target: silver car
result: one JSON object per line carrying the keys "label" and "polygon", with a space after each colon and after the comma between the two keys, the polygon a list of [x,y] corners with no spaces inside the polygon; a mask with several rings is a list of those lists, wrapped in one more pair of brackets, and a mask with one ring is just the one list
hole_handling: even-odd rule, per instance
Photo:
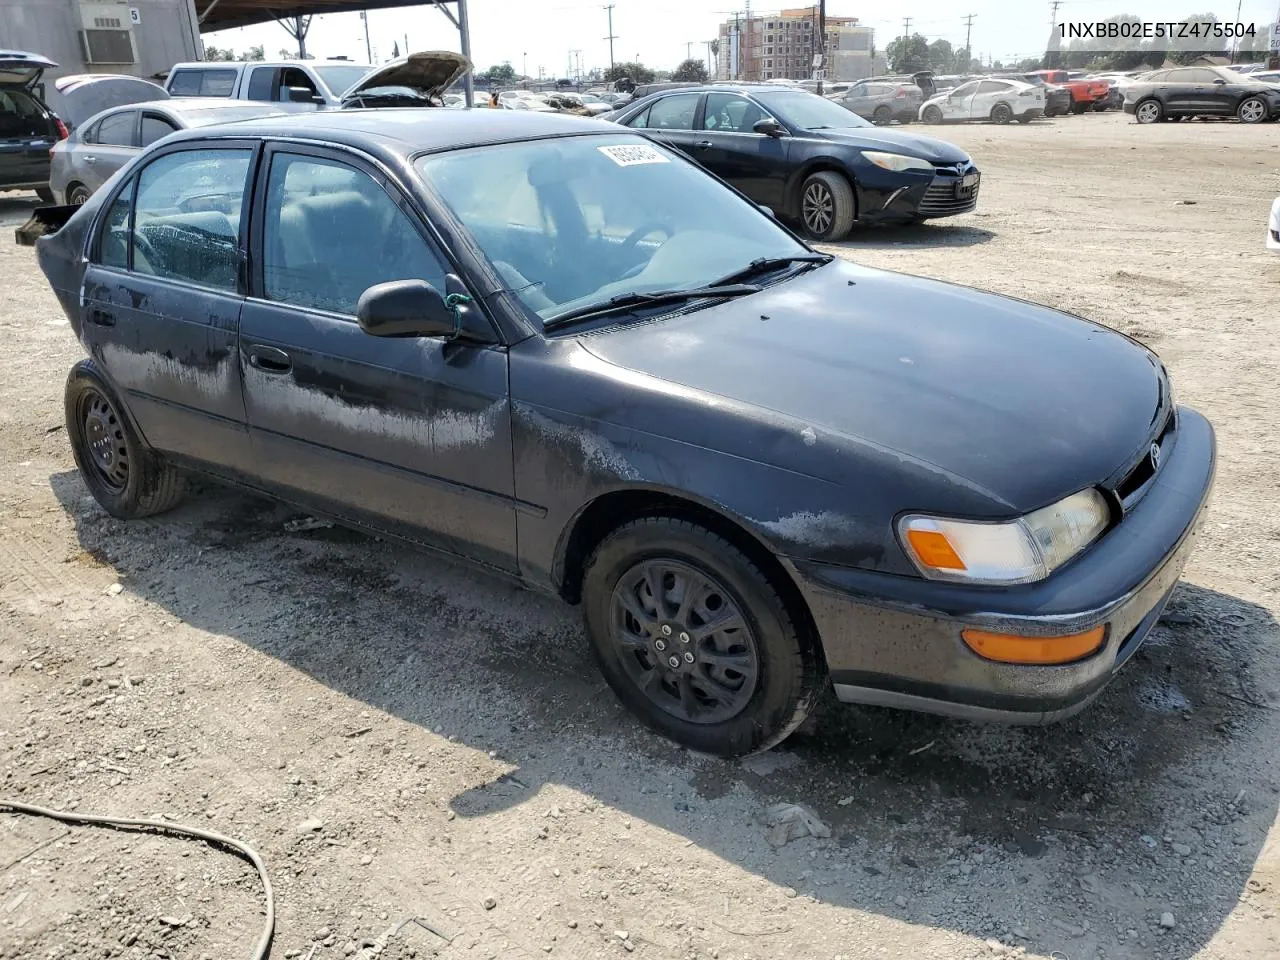
{"label": "silver car", "polygon": [[178,130],[284,113],[278,105],[205,98],[172,98],[163,100],[134,103],[103,110],[82,123],[65,139],[58,142],[51,151],[50,186],[58,203],[81,205],[111,176],[145,147]]}

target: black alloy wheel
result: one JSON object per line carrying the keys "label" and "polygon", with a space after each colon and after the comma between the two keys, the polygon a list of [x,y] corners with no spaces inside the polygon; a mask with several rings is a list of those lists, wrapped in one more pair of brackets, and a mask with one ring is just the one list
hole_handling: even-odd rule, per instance
{"label": "black alloy wheel", "polygon": [[759,666],[755,635],[729,589],[711,575],[682,561],[662,557],[633,565],[619,580],[612,595],[611,636],[625,671],[646,698],[663,711],[690,724],[715,724],[737,717],[746,707],[756,690]]}
{"label": "black alloy wheel", "polygon": [[994,106],[991,112],[991,120],[997,124],[1007,124],[1012,120],[1013,116],[1011,108],[1006,104],[1001,103]]}
{"label": "black alloy wheel", "polygon": [[71,205],[78,206],[82,205],[91,197],[91,192],[83,185],[77,184],[67,193],[67,203]]}

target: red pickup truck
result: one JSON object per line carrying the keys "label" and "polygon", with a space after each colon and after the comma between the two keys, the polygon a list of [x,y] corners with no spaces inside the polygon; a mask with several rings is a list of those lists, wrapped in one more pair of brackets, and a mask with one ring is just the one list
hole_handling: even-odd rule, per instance
{"label": "red pickup truck", "polygon": [[1104,80],[1071,80],[1066,70],[1039,70],[1032,73],[1043,78],[1046,83],[1064,87],[1071,93],[1073,113],[1080,114],[1094,108],[1108,97],[1111,85]]}

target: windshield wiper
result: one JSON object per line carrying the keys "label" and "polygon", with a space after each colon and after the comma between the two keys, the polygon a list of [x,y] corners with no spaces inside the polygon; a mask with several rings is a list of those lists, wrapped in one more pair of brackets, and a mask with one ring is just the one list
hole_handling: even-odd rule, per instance
{"label": "windshield wiper", "polygon": [[646,292],[634,292],[615,296],[606,300],[584,305],[545,321],[544,330],[551,330],[576,322],[631,310],[642,307],[682,302],[695,299],[736,297],[758,292],[762,289],[759,285],[742,283],[718,283],[707,286],[687,289]]}
{"label": "windshield wiper", "polygon": [[828,263],[834,258],[830,255],[813,253],[786,257],[760,258],[754,260],[746,266],[717,280],[714,285],[729,284],[743,282],[795,263],[802,263],[820,265]]}

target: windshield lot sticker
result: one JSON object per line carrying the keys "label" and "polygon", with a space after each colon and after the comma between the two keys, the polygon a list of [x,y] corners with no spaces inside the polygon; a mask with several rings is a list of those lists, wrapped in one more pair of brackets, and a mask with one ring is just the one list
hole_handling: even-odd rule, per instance
{"label": "windshield lot sticker", "polygon": [[613,146],[603,146],[596,148],[620,166],[626,166],[656,163],[669,163],[669,159],[652,147],[647,145],[617,145]]}

